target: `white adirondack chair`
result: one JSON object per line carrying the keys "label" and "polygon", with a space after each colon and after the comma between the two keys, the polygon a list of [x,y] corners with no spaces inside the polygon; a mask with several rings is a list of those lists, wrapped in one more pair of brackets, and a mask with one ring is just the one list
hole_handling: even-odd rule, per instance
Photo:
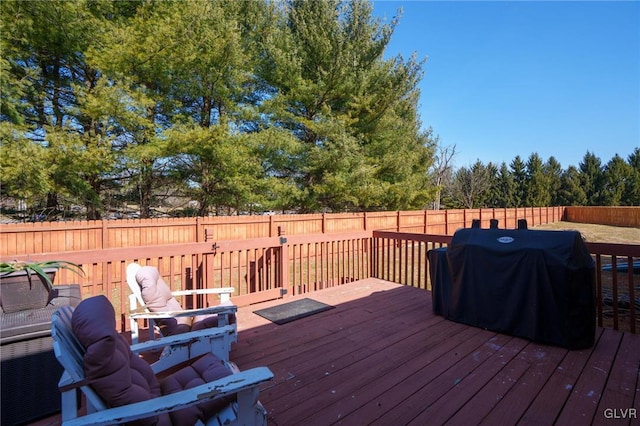
{"label": "white adirondack chair", "polygon": [[[63,367],[64,372],[59,383],[62,401],[62,424],[66,426],[77,425],[106,425],[119,424],[177,410],[203,402],[235,394],[237,402],[231,403],[208,420],[205,424],[226,425],[267,425],[267,412],[258,400],[260,384],[273,378],[272,372],[266,367],[260,367],[241,372],[230,362],[228,367],[234,374],[190,389],[115,408],[109,408],[93,389],[90,381],[85,378],[83,366],[84,347],[79,343],[72,331],[71,320],[74,308],[65,305],[56,311],[52,319],[52,335],[55,356]],[[131,346],[133,353],[140,353],[162,347],[176,345],[188,345],[199,334],[204,334],[199,331],[172,336]],[[158,374],[185,361],[179,357],[166,357],[151,365],[153,372]],[[85,397],[86,415],[80,415],[80,391]]]}
{"label": "white adirondack chair", "polygon": [[[129,316],[132,341],[134,344],[139,342],[139,320],[147,320],[149,325],[149,339],[155,339],[162,334],[157,326],[156,321],[160,319],[186,317],[192,317],[203,315],[218,314],[218,326],[231,326],[235,329],[230,342],[237,342],[237,326],[231,319],[237,313],[237,307],[230,304],[230,295],[236,290],[232,287],[228,287],[212,289],[200,289],[171,291],[173,297],[207,295],[215,294],[219,296],[221,305],[209,307],[173,311],[153,312],[147,307],[142,295],[141,289],[136,277],[136,272],[142,267],[136,263],[130,263],[127,267],[127,283],[131,291],[129,298],[130,306],[130,312]],[[227,355],[224,359],[228,359]]]}

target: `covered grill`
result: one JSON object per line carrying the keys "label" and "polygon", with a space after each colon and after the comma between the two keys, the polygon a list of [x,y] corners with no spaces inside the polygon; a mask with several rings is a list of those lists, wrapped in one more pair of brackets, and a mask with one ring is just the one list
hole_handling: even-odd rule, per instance
{"label": "covered grill", "polygon": [[435,249],[429,252],[431,282],[434,313],[454,321],[530,339],[537,342],[575,349],[592,347],[595,336],[595,265],[580,234],[575,231],[502,230],[495,228],[489,229],[461,229],[455,233],[448,248]]}

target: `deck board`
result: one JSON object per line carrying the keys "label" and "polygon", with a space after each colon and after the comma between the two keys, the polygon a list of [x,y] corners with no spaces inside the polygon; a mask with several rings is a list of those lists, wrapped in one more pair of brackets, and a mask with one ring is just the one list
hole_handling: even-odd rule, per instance
{"label": "deck board", "polygon": [[[635,335],[627,333],[623,337],[617,353],[616,360],[612,367],[602,396],[599,402],[596,412],[602,412],[608,408],[619,408],[623,410],[627,408],[636,407],[638,416],[640,416],[639,404],[637,399],[639,391],[638,375],[640,362],[640,335]],[[612,420],[603,417],[595,418],[594,424],[610,424]],[[635,389],[636,401],[634,405],[634,396],[629,390]],[[621,418],[620,422],[625,423]],[[618,414],[622,415],[621,410]]]}
{"label": "deck board", "polygon": [[[580,375],[589,359],[592,350],[581,350],[577,351],[567,351],[562,360],[558,365],[545,385],[535,397],[533,402],[525,413],[521,420],[523,424],[533,425],[544,424],[549,424],[557,418],[563,407]],[[596,330],[596,342],[603,330],[602,329]]]}
{"label": "deck board", "polygon": [[[496,376],[522,349],[527,344],[523,340],[503,335],[497,335],[485,344],[488,348],[492,348],[494,352],[486,352],[487,358],[464,378],[456,378],[454,385],[444,393],[434,387],[434,396],[437,400],[420,413],[411,423],[415,425],[426,424],[444,424],[457,414],[463,405],[472,400],[492,378]],[[458,366],[453,364],[451,368],[454,373],[458,373]],[[474,425],[480,421],[479,417],[474,418]]]}
{"label": "deck board", "polygon": [[604,332],[600,337],[595,346],[587,363],[581,373],[558,419],[558,423],[570,425],[576,421],[587,421],[591,422],[595,417],[595,413],[599,400],[602,395],[614,357],[615,357],[622,334],[616,333]]}
{"label": "deck board", "polygon": [[516,362],[523,364],[524,372],[513,385],[511,389],[496,405],[487,416],[483,418],[482,424],[488,425],[503,424],[513,424],[520,420],[536,396],[551,376],[564,355],[561,351],[553,350],[549,351],[546,346],[530,344],[520,353]]}
{"label": "deck board", "polygon": [[[639,419],[606,419],[604,409],[628,410],[633,407],[640,416],[640,336],[598,327],[594,348],[572,351],[449,321],[432,313],[431,296],[429,292],[376,279],[367,279],[311,293],[240,308],[238,312],[239,341],[234,346],[230,357],[242,369],[266,365],[274,372],[274,379],[261,387],[260,400],[269,412],[269,424],[276,426],[319,425],[467,425],[471,424],[502,425],[588,425],[593,424],[638,425]],[[334,305],[334,309],[282,325],[277,325],[257,315],[253,311],[305,297]],[[60,424],[58,416],[35,423],[39,426]]]}

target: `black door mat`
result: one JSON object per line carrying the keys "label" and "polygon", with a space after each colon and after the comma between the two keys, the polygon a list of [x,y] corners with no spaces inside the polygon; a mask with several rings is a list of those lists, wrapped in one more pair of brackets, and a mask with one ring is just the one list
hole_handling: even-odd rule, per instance
{"label": "black door mat", "polygon": [[262,309],[252,312],[279,325],[287,323],[306,317],[328,310],[335,308],[335,306],[328,305],[308,298],[299,300],[268,308]]}

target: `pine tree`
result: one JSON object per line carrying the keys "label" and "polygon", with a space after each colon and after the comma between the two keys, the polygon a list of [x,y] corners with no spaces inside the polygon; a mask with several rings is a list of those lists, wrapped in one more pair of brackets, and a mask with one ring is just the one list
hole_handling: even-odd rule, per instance
{"label": "pine tree", "polygon": [[532,153],[529,158],[526,164],[526,193],[525,202],[527,206],[539,207],[550,205],[551,197],[549,190],[549,181],[544,169],[542,160],[537,153]]}
{"label": "pine tree", "polygon": [[560,186],[557,199],[558,205],[566,206],[581,205],[585,205],[587,200],[586,195],[581,184],[581,178],[579,170],[575,166],[570,166],[562,175],[560,181]]}
{"label": "pine tree", "polygon": [[516,206],[515,197],[516,186],[512,175],[509,170],[505,162],[503,162],[500,167],[498,173],[496,183],[497,188],[496,192],[498,199],[496,207],[504,207],[511,208]]}
{"label": "pine tree", "polygon": [[640,148],[635,148],[633,153],[628,156],[628,163],[630,167],[630,172],[631,174],[626,185],[625,185],[622,203],[623,205],[634,206],[640,206]]}
{"label": "pine tree", "polygon": [[[106,116],[94,104],[99,101],[98,71],[86,62],[84,54],[94,41],[92,29],[100,27],[99,20],[91,12],[83,0],[32,2],[6,1],[0,10],[4,32],[3,43],[4,67],[10,74],[2,79],[3,83],[10,81],[18,83],[3,100],[3,114],[15,123],[21,123],[25,127],[15,127],[7,134],[11,140],[6,142],[3,162],[13,158],[11,167],[21,170],[30,170],[35,166],[43,168],[37,173],[31,172],[26,185],[12,179],[11,172],[7,173],[6,190],[9,195],[28,198],[32,205],[46,203],[47,210],[55,213],[59,207],[60,197],[69,197],[84,205],[91,220],[99,218],[103,209],[102,193],[111,181],[110,171],[114,161],[110,145],[110,137],[105,132]],[[17,108],[13,96],[21,96]],[[15,112],[20,112],[21,118],[15,117]],[[10,167],[5,162],[3,172]]]}
{"label": "pine tree", "polygon": [[382,55],[393,31],[395,21],[390,25],[383,25],[371,16],[371,4],[359,0],[347,2],[323,0],[319,1],[293,1],[287,9],[287,32],[282,31],[276,44],[267,49],[274,64],[268,68],[265,77],[278,91],[264,103],[265,111],[278,126],[288,129],[301,143],[294,156],[288,155],[289,162],[303,165],[279,171],[277,175],[290,182],[294,181],[304,198],[298,203],[301,211],[331,210],[336,211],[424,208],[435,195],[434,187],[429,184],[427,172],[432,160],[434,144],[428,132],[421,131],[417,115],[418,83],[422,76],[421,63],[412,58],[406,61],[400,57],[384,60]]}
{"label": "pine tree", "polygon": [[627,188],[631,185],[633,173],[631,166],[624,161],[617,153],[604,167],[602,178],[603,183],[602,194],[602,205],[616,206],[621,205],[625,205],[624,195]]}
{"label": "pine tree", "polygon": [[563,204],[559,203],[558,195],[561,184],[561,177],[563,171],[561,165],[555,158],[556,157],[551,156],[547,161],[544,166],[544,173],[546,177],[548,186],[548,190],[550,197],[549,206],[559,206]]}
{"label": "pine tree", "polygon": [[516,156],[510,164],[510,168],[515,188],[514,195],[514,207],[521,207],[526,206],[526,193],[527,195],[526,180],[527,178],[525,164],[520,157],[521,156]]}
{"label": "pine tree", "polygon": [[586,205],[596,206],[603,205],[603,172],[600,159],[590,152],[587,152],[579,164],[580,177],[581,185],[586,197]]}

